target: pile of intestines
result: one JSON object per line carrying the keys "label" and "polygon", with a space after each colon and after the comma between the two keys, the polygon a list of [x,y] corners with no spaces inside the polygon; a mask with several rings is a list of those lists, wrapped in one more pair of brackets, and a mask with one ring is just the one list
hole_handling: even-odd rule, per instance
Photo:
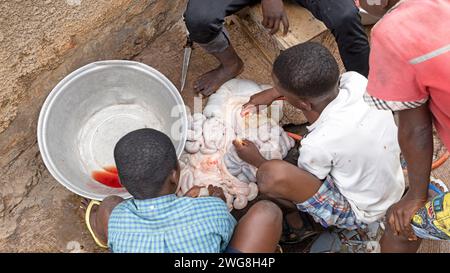
{"label": "pile of intestines", "polygon": [[267,88],[246,80],[231,80],[222,86],[216,93],[209,97],[208,102],[202,113],[197,113],[188,116],[188,132],[185,150],[180,159],[181,171],[181,177],[178,192],[179,196],[183,195],[194,186],[202,186],[201,195],[208,196],[208,185],[218,186],[223,189],[229,209],[242,209],[246,207],[248,202],[256,198],[258,194],[258,188],[256,183],[256,168],[241,160],[237,154],[232,142],[235,138],[239,140],[246,139],[254,142],[265,159],[283,159],[295,143],[283,130],[278,124],[282,114],[282,102],[277,101],[270,107],[241,116],[242,105],[248,101],[250,96]]}

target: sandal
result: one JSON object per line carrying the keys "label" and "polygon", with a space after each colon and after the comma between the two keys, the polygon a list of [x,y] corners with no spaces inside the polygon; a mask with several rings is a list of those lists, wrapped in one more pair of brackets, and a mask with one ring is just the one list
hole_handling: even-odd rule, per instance
{"label": "sandal", "polygon": [[89,231],[92,237],[97,245],[102,248],[106,248],[107,250],[108,246],[107,245],[101,242],[95,234],[90,224],[90,216],[92,208],[95,205],[99,206],[102,203],[99,201],[95,200],[91,200],[86,210],[85,219],[86,224]]}
{"label": "sandal", "polygon": [[[447,186],[442,180],[434,178],[435,177],[430,177],[430,181],[428,189],[433,191],[438,195],[440,195],[444,193],[449,191],[449,190]],[[443,190],[443,191],[438,188],[435,184],[436,184],[442,188]]]}
{"label": "sandal", "polygon": [[290,226],[285,218],[283,218],[283,229],[282,238],[280,239],[280,243],[288,245],[295,244],[299,243],[306,239],[316,235],[318,234],[318,232],[313,230],[312,229],[307,227],[307,226],[304,222],[304,225],[300,228],[294,228]]}

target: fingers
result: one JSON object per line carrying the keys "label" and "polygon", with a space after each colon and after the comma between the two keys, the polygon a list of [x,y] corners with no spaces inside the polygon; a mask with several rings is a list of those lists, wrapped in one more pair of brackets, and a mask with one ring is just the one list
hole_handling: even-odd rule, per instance
{"label": "fingers", "polygon": [[232,144],[234,145],[237,150],[240,150],[238,149],[242,148],[243,144],[243,140],[239,139],[234,139],[236,140],[233,140]]}
{"label": "fingers", "polygon": [[407,237],[409,241],[416,240],[417,240],[417,238],[411,226],[411,219],[412,217],[407,213],[403,212],[403,214],[400,220],[400,227],[401,225],[403,235]]}
{"label": "fingers", "polygon": [[263,16],[263,18],[262,25],[266,28],[267,28],[268,18],[268,16]]}
{"label": "fingers", "polygon": [[399,236],[401,233],[401,228],[399,220],[400,218],[397,211],[395,211],[394,214],[394,230],[396,235]]}
{"label": "fingers", "polygon": [[189,197],[194,197],[192,198],[198,197],[200,193],[200,189],[202,189],[198,186],[196,186],[192,187],[188,192],[186,192],[184,196]]}
{"label": "fingers", "polygon": [[387,214],[389,215],[388,218],[388,222],[391,228],[395,235],[398,235],[398,231],[396,225],[396,221],[395,212],[396,211],[392,210]]}
{"label": "fingers", "polygon": [[245,139],[243,140],[242,141],[242,145],[245,146],[249,146],[253,144],[254,143],[246,139]]}
{"label": "fingers", "polygon": [[246,147],[253,146],[257,147],[256,146],[253,142],[246,139],[240,140],[242,139],[236,139],[232,142],[235,147],[237,151],[240,151],[244,149]]}
{"label": "fingers", "polygon": [[272,18],[268,18],[268,20],[266,28],[271,29],[273,28],[274,24],[274,19]]}
{"label": "fingers", "polygon": [[207,188],[209,195],[212,196],[215,190],[215,187],[213,185],[209,185]]}
{"label": "fingers", "polygon": [[270,29],[270,35],[274,35],[278,32],[280,28],[280,24],[283,24],[283,35],[287,35],[287,34],[289,30],[289,22],[288,18],[286,14],[284,14],[280,17],[273,18],[269,17],[264,17],[262,23],[265,28]]}
{"label": "fingers", "polygon": [[221,199],[225,202],[226,202],[226,200],[223,189],[220,187],[214,186],[213,193],[211,196],[217,197]]}
{"label": "fingers", "polygon": [[278,32],[280,26],[281,20],[281,18],[277,18],[273,20],[273,27],[271,28],[270,35],[273,35]]}
{"label": "fingers", "polygon": [[241,117],[245,117],[243,116],[250,114],[253,108],[256,107],[255,105],[249,102],[245,104],[244,104],[241,111]]}
{"label": "fingers", "polygon": [[283,31],[283,35],[287,35],[287,34],[289,30],[289,21],[287,15],[283,15],[282,19],[283,27],[284,27]]}

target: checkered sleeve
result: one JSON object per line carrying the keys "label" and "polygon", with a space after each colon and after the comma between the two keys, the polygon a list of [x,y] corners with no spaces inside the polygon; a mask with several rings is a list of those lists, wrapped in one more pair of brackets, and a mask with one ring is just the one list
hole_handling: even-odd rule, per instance
{"label": "checkered sleeve", "polygon": [[393,112],[399,111],[418,108],[424,104],[428,101],[428,98],[422,99],[421,100],[404,102],[398,101],[387,101],[374,97],[370,95],[366,92],[364,95],[364,100],[370,107],[375,108],[379,110],[386,110],[395,111]]}

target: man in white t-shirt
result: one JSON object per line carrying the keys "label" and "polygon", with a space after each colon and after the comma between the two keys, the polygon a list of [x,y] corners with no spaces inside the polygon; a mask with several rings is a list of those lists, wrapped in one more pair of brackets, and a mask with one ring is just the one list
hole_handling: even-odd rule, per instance
{"label": "man in white t-shirt", "polygon": [[372,109],[364,102],[363,98],[368,80],[357,72],[348,72],[340,76],[337,63],[329,51],[319,43],[305,43],[293,47],[281,53],[274,63],[272,76],[275,84],[274,88],[256,95],[244,106],[243,113],[257,105],[268,105],[275,99],[282,96],[295,107],[302,110],[309,122],[308,133],[302,140],[298,162],[298,167],[282,160],[266,160],[258,151],[255,145],[248,141],[235,141],[234,144],[240,157],[247,162],[258,167],[257,180],[261,192],[273,198],[288,200],[294,203],[299,210],[307,212],[325,227],[332,226],[349,229],[364,228],[366,225],[381,219],[391,205],[399,201],[405,189],[405,184],[400,163],[400,150],[397,140],[397,129],[391,112]]}

